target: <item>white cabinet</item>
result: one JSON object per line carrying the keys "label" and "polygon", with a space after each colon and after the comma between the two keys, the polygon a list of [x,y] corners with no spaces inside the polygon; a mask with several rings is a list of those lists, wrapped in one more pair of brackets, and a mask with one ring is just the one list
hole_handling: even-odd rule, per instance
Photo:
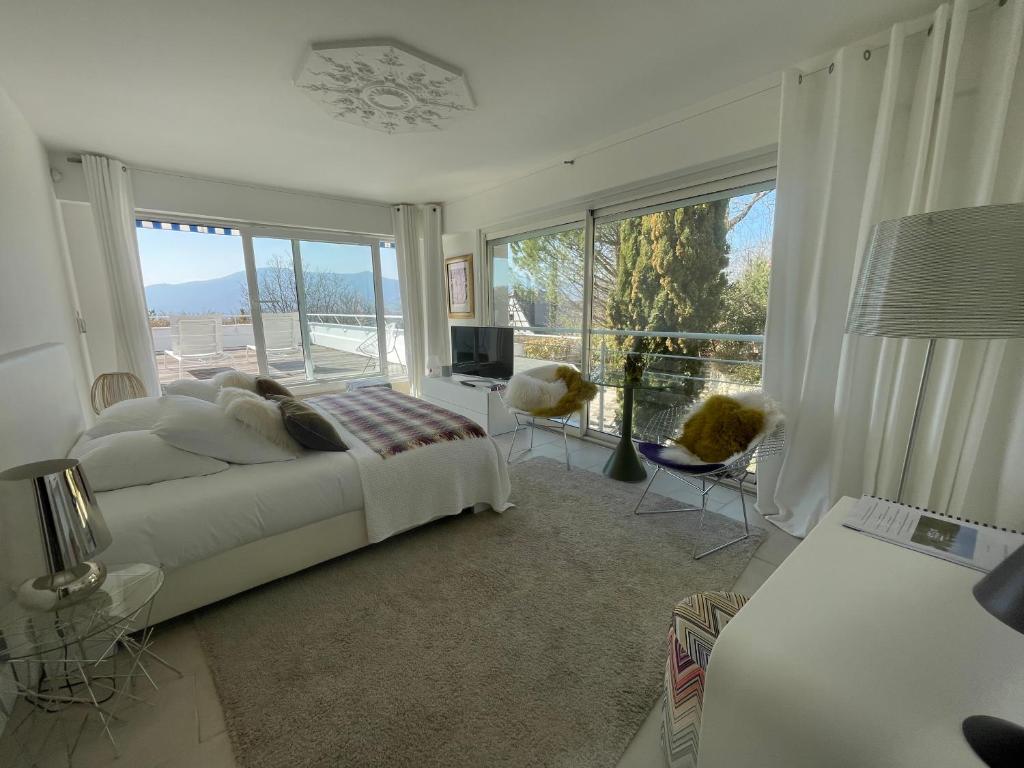
{"label": "white cabinet", "polygon": [[484,385],[471,387],[460,382],[474,378],[455,375],[451,377],[424,378],[421,387],[421,397],[428,402],[460,414],[472,420],[485,429],[491,435],[497,435],[512,431],[516,425],[514,418],[503,404],[498,393],[491,391]]}

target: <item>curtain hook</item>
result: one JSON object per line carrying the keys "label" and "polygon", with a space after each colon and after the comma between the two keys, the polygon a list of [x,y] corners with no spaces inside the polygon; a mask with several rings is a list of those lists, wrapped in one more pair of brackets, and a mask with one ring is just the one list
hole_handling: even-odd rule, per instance
{"label": "curtain hook", "polygon": [[1007,4],[1007,0],[998,0],[998,5],[999,7],[1003,7]]}
{"label": "curtain hook", "polygon": [[932,33],[934,29],[934,23],[929,25],[928,30],[927,28],[926,36],[931,36]]}
{"label": "curtain hook", "polygon": [[872,54],[870,49],[865,49],[863,53],[863,59],[866,61],[870,60]]}
{"label": "curtain hook", "polygon": [[828,73],[831,74],[834,72],[835,65],[833,61],[829,66],[828,69]]}
{"label": "curtain hook", "polygon": [[804,73],[800,73],[798,76],[798,84],[802,84],[804,75],[802,74]]}

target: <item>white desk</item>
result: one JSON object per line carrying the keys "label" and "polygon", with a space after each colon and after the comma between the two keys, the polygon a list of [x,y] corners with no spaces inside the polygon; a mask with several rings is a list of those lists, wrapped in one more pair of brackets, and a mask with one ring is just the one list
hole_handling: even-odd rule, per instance
{"label": "white desk", "polygon": [[431,403],[463,415],[479,424],[492,436],[512,431],[516,425],[515,418],[504,405],[498,392],[494,392],[485,387],[467,387],[460,383],[464,380],[472,380],[476,377],[456,375],[449,377],[424,377],[421,383],[421,397]]}
{"label": "white desk", "polygon": [[989,714],[1024,724],[1024,637],[989,615],[974,599],[970,589],[982,576],[978,572],[877,540],[839,525],[855,500],[845,497],[780,566],[717,639],[708,673],[699,749],[699,768],[923,768],[983,766],[961,736],[961,720],[972,714]]}

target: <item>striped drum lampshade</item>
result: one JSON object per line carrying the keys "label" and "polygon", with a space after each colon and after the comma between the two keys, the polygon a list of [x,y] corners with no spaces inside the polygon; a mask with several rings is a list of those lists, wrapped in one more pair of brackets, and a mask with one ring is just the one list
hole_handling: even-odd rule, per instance
{"label": "striped drum lampshade", "polygon": [[845,330],[858,335],[909,338],[969,338],[986,339],[1024,337],[1024,204],[1004,204],[931,212],[878,223],[856,283]]}

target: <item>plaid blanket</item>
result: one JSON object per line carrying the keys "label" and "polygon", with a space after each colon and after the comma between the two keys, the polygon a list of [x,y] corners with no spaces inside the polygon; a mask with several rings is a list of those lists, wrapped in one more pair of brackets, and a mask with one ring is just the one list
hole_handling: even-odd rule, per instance
{"label": "plaid blanket", "polygon": [[325,411],[372,450],[385,459],[416,448],[446,441],[485,437],[486,433],[479,425],[464,417],[416,398],[382,387],[371,387],[337,395],[322,395],[305,398],[307,402]]}

